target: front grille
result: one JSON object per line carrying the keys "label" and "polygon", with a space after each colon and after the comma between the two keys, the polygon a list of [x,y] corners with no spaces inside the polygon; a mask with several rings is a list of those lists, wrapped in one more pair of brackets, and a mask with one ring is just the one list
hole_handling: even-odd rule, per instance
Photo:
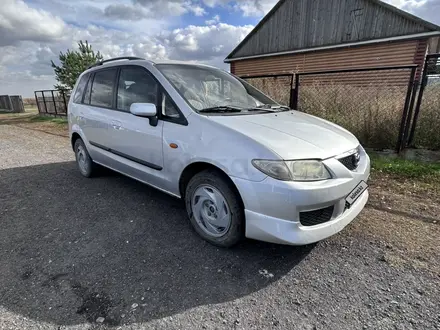
{"label": "front grille", "polygon": [[300,223],[305,226],[312,226],[327,222],[331,219],[334,210],[334,206],[333,205],[326,208],[316,210],[307,212],[300,212],[299,216],[300,220]]}
{"label": "front grille", "polygon": [[338,159],[346,168],[352,171],[356,169],[358,165],[359,161],[359,160],[356,155],[357,154],[354,154]]}

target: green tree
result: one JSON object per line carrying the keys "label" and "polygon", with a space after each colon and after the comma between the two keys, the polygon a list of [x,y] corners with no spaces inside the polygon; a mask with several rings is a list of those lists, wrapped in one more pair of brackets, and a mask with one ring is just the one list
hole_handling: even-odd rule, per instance
{"label": "green tree", "polygon": [[66,53],[60,52],[59,58],[60,62],[59,66],[52,61],[51,64],[54,69],[55,75],[58,82],[54,87],[58,90],[72,90],[80,74],[91,65],[104,59],[99,51],[95,53],[92,49],[92,46],[87,41],[83,42],[82,40],[78,42],[78,51],[72,51],[68,49]]}

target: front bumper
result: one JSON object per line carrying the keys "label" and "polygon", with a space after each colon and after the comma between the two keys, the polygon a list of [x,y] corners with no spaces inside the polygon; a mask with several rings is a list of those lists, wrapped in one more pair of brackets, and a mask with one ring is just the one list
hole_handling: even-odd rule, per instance
{"label": "front bumper", "polygon": [[[368,156],[364,153],[358,168],[354,171],[350,171],[335,158],[323,161],[332,173],[334,179],[314,182],[291,182],[281,181],[268,177],[260,182],[256,182],[235,178],[233,180],[237,187],[244,202],[246,222],[246,237],[269,242],[293,245],[303,245],[316,242],[338,233],[356,217],[364,207],[368,199],[368,190],[364,191],[350,208],[346,208],[345,200],[348,194],[362,181],[367,181],[370,173],[370,162]],[[300,213],[322,209],[333,206],[333,213],[328,221],[312,226],[306,226],[300,223]]]}
{"label": "front bumper", "polygon": [[351,207],[338,217],[325,223],[314,226],[302,226],[299,222],[295,222],[267,216],[247,210],[245,210],[246,222],[246,237],[253,239],[280,244],[297,245],[304,245],[313,243],[329,237],[339,232],[353,220],[361,211],[364,207],[368,199],[368,191],[367,189]]}

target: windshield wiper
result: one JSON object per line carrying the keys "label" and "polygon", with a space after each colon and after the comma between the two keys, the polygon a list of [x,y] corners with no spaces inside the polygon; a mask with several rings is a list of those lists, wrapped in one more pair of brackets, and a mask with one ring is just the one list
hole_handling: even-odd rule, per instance
{"label": "windshield wiper", "polygon": [[256,106],[255,109],[261,110],[265,110],[273,112],[284,111],[290,110],[291,109],[287,106],[280,105],[274,104],[262,104],[264,105]]}
{"label": "windshield wiper", "polygon": [[199,110],[197,111],[200,112],[241,112],[242,110],[242,109],[238,107],[226,106],[213,106],[215,107],[210,107]]}

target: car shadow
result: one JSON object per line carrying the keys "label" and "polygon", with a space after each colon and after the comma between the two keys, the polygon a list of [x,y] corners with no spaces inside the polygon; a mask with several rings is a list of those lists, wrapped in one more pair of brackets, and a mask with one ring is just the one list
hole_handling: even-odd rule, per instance
{"label": "car shadow", "polygon": [[251,294],[276,281],[292,269],[310,252],[313,246],[296,247],[282,246],[247,240],[232,249],[217,248],[200,239],[190,227],[182,202],[136,181],[107,171],[102,176],[92,179],[82,178],[73,162],[67,162],[0,170],[0,194],[2,206],[0,210],[0,304],[9,310],[33,319],[64,325],[101,321],[109,325],[129,324],[172,315],[197,306],[225,302]]}

